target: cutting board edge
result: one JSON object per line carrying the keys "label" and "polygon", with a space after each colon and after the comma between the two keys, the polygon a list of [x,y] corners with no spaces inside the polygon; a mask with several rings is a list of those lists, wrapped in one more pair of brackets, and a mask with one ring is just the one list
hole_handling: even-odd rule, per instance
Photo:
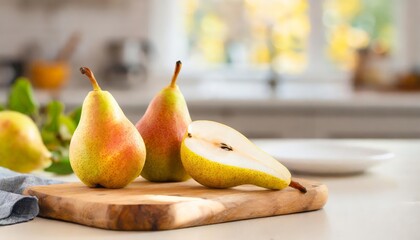
{"label": "cutting board edge", "polygon": [[[311,195],[315,196],[313,200],[310,200],[306,203],[307,207],[299,211],[294,209],[288,211],[284,211],[280,209],[271,213],[262,214],[260,215],[256,215],[250,218],[245,216],[228,219],[222,220],[224,221],[216,220],[212,221],[208,219],[203,219],[207,221],[207,223],[201,223],[196,221],[194,224],[183,224],[165,228],[159,228],[159,230],[168,230],[184,228],[200,226],[237,221],[244,220],[252,220],[250,219],[269,217],[285,215],[315,211],[323,209],[326,204],[328,200],[328,188],[325,184],[321,184],[317,182],[312,182],[318,186],[311,189],[304,195],[298,191],[294,189],[291,191],[297,196],[305,196],[305,198],[310,198],[307,196]],[[283,190],[279,191],[274,189],[271,193],[272,195],[281,194]],[[251,205],[254,203],[255,199],[249,204]],[[176,207],[176,204],[171,206]],[[250,206],[244,206],[247,207],[252,207]]]}
{"label": "cutting board edge", "polygon": [[[318,210],[323,208],[327,202],[328,198],[328,189],[326,185],[315,182],[311,182],[313,186],[307,194],[311,194],[312,191],[316,198],[315,204],[306,207],[299,211],[293,210],[286,212],[273,212],[259,215],[255,215],[251,217],[241,217],[222,219],[224,220],[216,219],[211,220],[211,216],[206,216],[200,221],[196,221],[185,224],[176,224],[172,221],[167,221],[167,224],[162,224],[158,222],[149,222],[144,225],[137,225],[128,227],[118,223],[118,221],[109,218],[99,223],[97,221],[93,223],[88,220],[90,219],[75,219],[62,214],[59,210],[55,210],[52,212],[46,212],[43,206],[50,196],[36,190],[40,186],[25,189],[23,194],[37,196],[40,200],[40,216],[52,219],[57,219],[65,221],[98,228],[105,229],[123,231],[135,231],[139,230],[144,231],[167,230],[213,224],[250,219],[292,214]],[[115,207],[114,210],[124,212],[130,212],[139,205],[135,204],[126,204],[122,205],[114,204],[103,204],[105,205]],[[180,203],[169,203],[161,204],[158,209],[163,213],[166,211],[176,209],[177,205],[186,203],[182,202]],[[272,196],[284,194],[284,190],[280,191],[273,191],[263,195],[271,194]],[[299,196],[302,194],[295,190],[287,190],[292,194]],[[91,205],[102,205],[99,203],[85,201],[84,204]],[[146,208],[151,207],[144,204],[143,206],[146,212],[151,211]],[[155,208],[159,205],[156,204],[150,204]],[[117,215],[120,216],[125,214],[118,213]],[[156,215],[165,215],[159,213]],[[71,201],[71,199],[67,199],[67,201]]]}
{"label": "cutting board edge", "polygon": [[[118,204],[100,203],[89,201],[81,201],[80,203],[86,205],[88,209],[104,206],[106,210],[103,217],[98,220],[96,217],[96,222],[92,223],[89,218],[75,218],[75,216],[71,214],[65,214],[73,210],[68,208],[73,201],[72,199],[61,198],[60,200],[63,205],[68,207],[58,208],[52,208],[48,209],[45,207],[50,199],[55,200],[60,197],[54,196],[53,197],[33,189],[41,186],[37,186],[33,187],[30,187],[24,190],[23,194],[30,196],[37,196],[40,210],[39,216],[51,219],[56,219],[64,221],[103,229],[116,230],[160,230],[158,223],[153,221],[139,222],[144,225],[136,225],[137,229],[128,229],[118,220],[134,216],[130,214],[133,211],[137,211],[145,213],[144,215],[139,214],[140,216],[149,215],[164,215],[163,213],[167,211],[170,206],[177,203],[153,204],[144,204],[140,205],[136,204]],[[118,215],[118,218],[110,217],[113,215]],[[147,219],[153,219],[152,217]]]}

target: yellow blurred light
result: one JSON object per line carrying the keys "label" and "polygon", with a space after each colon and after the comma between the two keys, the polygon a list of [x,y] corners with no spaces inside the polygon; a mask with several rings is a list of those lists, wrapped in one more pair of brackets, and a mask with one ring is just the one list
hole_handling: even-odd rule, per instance
{"label": "yellow blurred light", "polygon": [[201,28],[204,34],[210,34],[215,35],[220,37],[224,37],[225,31],[225,25],[223,21],[216,15],[212,14],[206,14],[208,15],[204,16],[200,25]]}
{"label": "yellow blurred light", "polygon": [[183,3],[185,14],[190,15],[194,14],[197,9],[198,5],[198,0],[184,0],[184,5]]}
{"label": "yellow blurred light", "polygon": [[368,47],[370,42],[370,38],[367,32],[363,30],[354,28],[352,28],[347,37],[348,46],[354,49],[359,49]]}
{"label": "yellow blurred light", "polygon": [[[327,28],[327,39],[328,43],[327,48],[327,54],[334,63],[345,69],[351,69],[355,66],[356,56],[356,50],[373,46],[371,45],[377,43],[381,46],[381,51],[389,52],[392,44],[393,34],[392,32],[394,28],[391,23],[383,25],[375,29],[375,33],[371,36],[369,32],[365,30],[360,26],[356,27],[352,26],[357,18],[366,10],[364,5],[367,0],[326,0],[324,7],[324,23]],[[373,16],[378,13],[369,12],[369,16]],[[390,13],[384,13],[385,16]],[[388,0],[387,4],[390,4]]]}
{"label": "yellow blurred light", "polygon": [[[231,26],[236,31],[236,26],[232,25],[232,15],[227,15],[217,7],[219,3],[213,2],[204,4],[199,1],[191,1],[188,8],[192,9],[196,8],[193,13],[189,15],[189,21],[186,21],[190,35],[196,40],[191,47],[195,51],[194,56],[200,56],[206,61],[215,63],[226,61],[228,41],[237,40],[247,43],[247,53],[250,62],[256,64],[264,64],[271,63],[275,57],[277,62],[281,62],[282,70],[289,73],[301,71],[306,67],[306,45],[310,31],[310,24],[308,14],[308,0],[236,0],[243,3],[243,10],[238,8],[238,13],[244,11],[245,36],[239,36],[233,35],[233,31],[227,31]],[[220,4],[230,4],[228,2]],[[200,14],[196,15],[197,10]]]}
{"label": "yellow blurred light", "polygon": [[261,40],[266,38],[268,29],[267,30],[267,26],[259,21],[254,21],[252,25],[251,26],[251,31],[252,37],[256,38],[257,39],[261,39]]}
{"label": "yellow blurred light", "polygon": [[310,30],[309,18],[303,15],[299,15],[295,17],[290,19],[289,24],[291,30],[292,28],[292,34],[296,36],[298,36],[302,38],[306,38],[309,34]]}
{"label": "yellow blurred light", "polygon": [[345,21],[347,21],[352,18],[358,13],[362,10],[362,5],[361,0],[327,0],[325,3],[325,8],[331,10],[329,11],[334,11],[338,13],[337,15],[342,19]]}
{"label": "yellow blurred light", "polygon": [[271,57],[270,51],[266,44],[262,43],[257,43],[252,47],[251,54],[251,58],[253,63],[260,64],[270,63]]}
{"label": "yellow blurred light", "polygon": [[273,60],[273,66],[275,70],[279,72],[296,73],[302,72],[306,63],[306,55],[297,53],[292,51],[288,51],[290,52],[287,52],[282,55],[277,55]]}
{"label": "yellow blurred light", "polygon": [[225,57],[224,42],[220,40],[216,39],[207,38],[203,38],[199,40],[199,48],[203,54],[203,58],[209,62],[214,63],[216,63],[223,62]]}

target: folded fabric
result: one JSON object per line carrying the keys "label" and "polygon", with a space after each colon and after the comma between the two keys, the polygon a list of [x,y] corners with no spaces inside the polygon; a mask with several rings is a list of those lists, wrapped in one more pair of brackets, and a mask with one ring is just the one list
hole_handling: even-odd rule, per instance
{"label": "folded fabric", "polygon": [[33,175],[16,173],[5,168],[0,167],[0,226],[24,222],[31,220],[39,214],[38,199],[35,197],[21,195],[24,189],[31,186],[55,184],[63,182],[54,180],[41,178]]}

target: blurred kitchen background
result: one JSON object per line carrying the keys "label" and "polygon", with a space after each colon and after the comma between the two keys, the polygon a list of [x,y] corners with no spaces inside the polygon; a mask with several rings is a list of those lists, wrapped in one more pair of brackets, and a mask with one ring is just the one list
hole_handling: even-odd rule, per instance
{"label": "blurred kitchen background", "polygon": [[9,87],[18,76],[27,76],[36,88],[36,96],[43,104],[53,98],[64,102],[68,110],[80,105],[91,87],[88,80],[79,73],[79,66],[88,66],[93,70],[103,89],[111,91],[129,118],[135,123],[144,112],[150,100],[157,91],[169,83],[176,59],[182,60],[183,68],[178,82],[186,98],[193,119],[208,119],[222,122],[237,128],[250,138],[420,138],[420,44],[420,13],[420,1],[414,0],[213,0],[123,0],[0,0],[0,103],[6,100]]}

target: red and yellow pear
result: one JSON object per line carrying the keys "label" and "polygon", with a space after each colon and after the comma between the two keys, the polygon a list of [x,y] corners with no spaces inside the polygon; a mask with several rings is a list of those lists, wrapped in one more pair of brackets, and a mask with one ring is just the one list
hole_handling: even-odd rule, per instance
{"label": "red and yellow pear", "polygon": [[184,97],[176,83],[178,75],[181,69],[182,64],[179,60],[176,64],[175,71],[171,83],[157,94],[150,103],[144,115],[136,125],[146,144],[147,153],[145,165],[141,175],[148,180],[155,182],[182,181],[189,179],[189,175],[185,171],[180,158],[180,149],[182,140],[186,130],[191,120],[187,106]]}
{"label": "red and yellow pear", "polygon": [[93,91],[90,91],[85,99],[83,104],[80,122],[71,140],[69,152],[70,160],[71,165],[75,173],[83,183],[90,187],[123,188],[139,176],[144,164],[146,153],[144,142],[141,136],[135,127],[126,117],[116,101],[109,92],[101,90],[93,74],[88,67],[81,67],[81,72],[89,77],[93,87]]}

